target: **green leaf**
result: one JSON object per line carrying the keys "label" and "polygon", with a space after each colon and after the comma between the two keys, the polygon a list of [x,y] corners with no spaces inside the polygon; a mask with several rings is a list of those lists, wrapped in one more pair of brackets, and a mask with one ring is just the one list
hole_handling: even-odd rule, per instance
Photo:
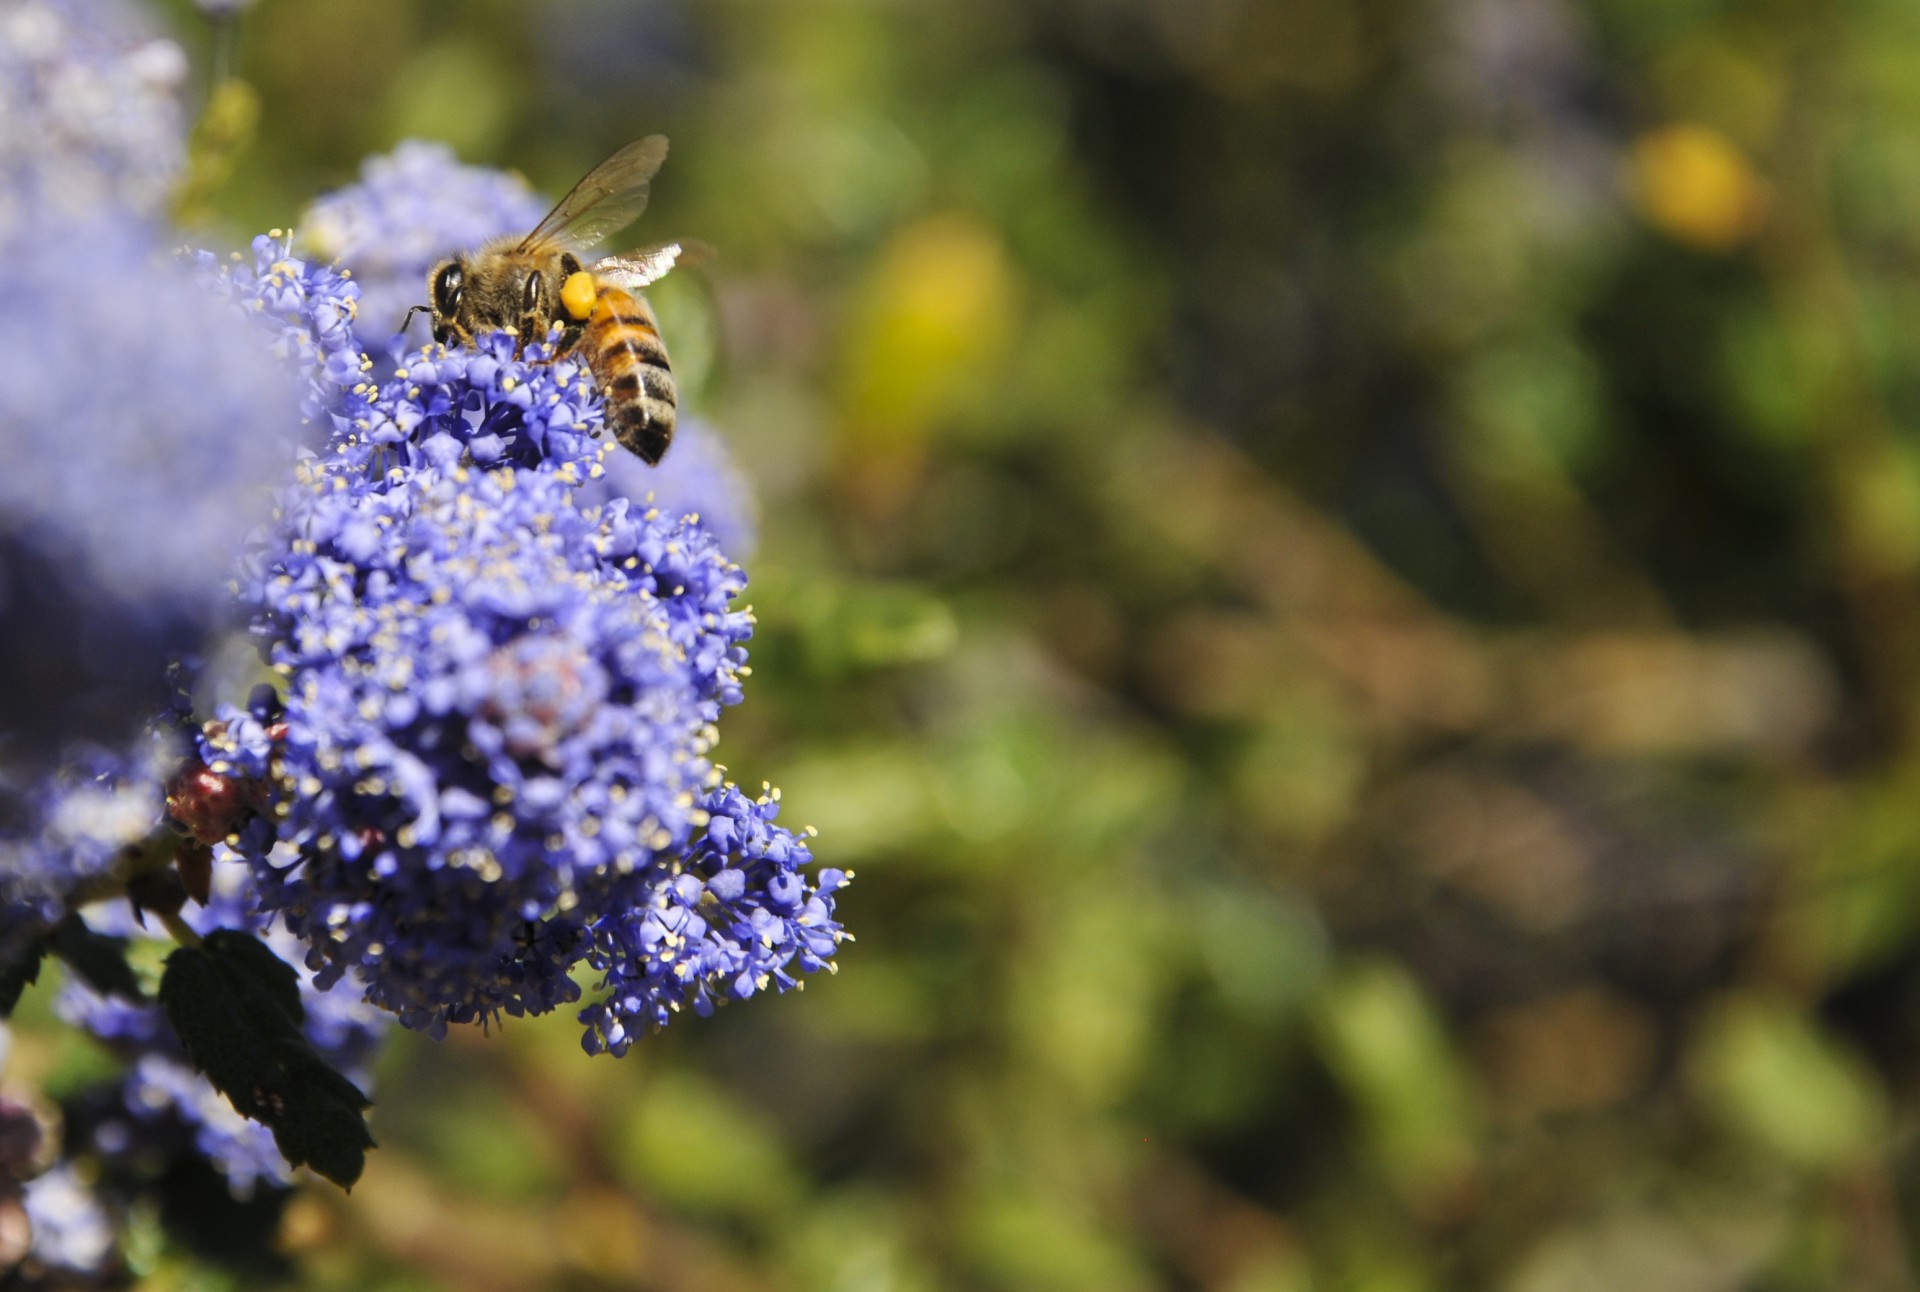
{"label": "green leaf", "polygon": [[1811,1171],[1845,1171],[1873,1158],[1887,1143],[1890,1119],[1888,1095],[1872,1065],[1843,1041],[1803,1013],[1794,1001],[1755,992],[1725,997],[1705,1018],[1695,1034],[1688,1073],[1704,1104],[1733,1131],[1791,1165]]}
{"label": "green leaf", "polygon": [[305,1022],[305,1009],[300,997],[298,973],[255,937],[233,929],[219,929],[208,935],[202,948],[231,972],[261,1009],[284,1014],[295,1028]]}
{"label": "green leaf", "polygon": [[224,1093],[238,1112],[270,1128],[282,1155],[294,1166],[306,1165],[343,1187],[350,1187],[363,1171],[365,1151],[375,1145],[361,1115],[371,1101],[310,1046],[299,1028],[304,1015],[295,971],[252,936],[232,930],[218,930],[197,947],[181,947],[168,957],[159,998],[193,1063]]}
{"label": "green leaf", "polygon": [[1316,1034],[1328,1067],[1365,1118],[1376,1158],[1395,1184],[1416,1197],[1436,1197],[1457,1186],[1474,1172],[1478,1107],[1469,1071],[1456,1054],[1442,1019],[1416,978],[1397,962],[1381,960],[1354,965],[1327,982],[1316,1005]]}
{"label": "green leaf", "polygon": [[144,1001],[146,997],[138,976],[126,960],[127,940],[101,934],[91,930],[77,914],[69,914],[54,930],[47,940],[49,949],[96,991],[106,995],[117,995],[133,1001]]}
{"label": "green leaf", "polygon": [[0,1017],[11,1017],[26,987],[37,982],[42,961],[48,949],[45,936],[32,941],[16,961],[0,968]]}

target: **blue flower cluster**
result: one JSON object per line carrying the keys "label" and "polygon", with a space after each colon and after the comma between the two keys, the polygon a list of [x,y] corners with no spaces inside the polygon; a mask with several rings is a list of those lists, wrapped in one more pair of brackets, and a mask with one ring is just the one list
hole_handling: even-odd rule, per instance
{"label": "blue flower cluster", "polygon": [[[733,680],[732,643],[745,635],[744,617],[728,614],[729,568],[693,534],[618,516],[606,521],[571,508],[557,474],[507,469],[455,481],[429,468],[406,486],[357,499],[317,471],[298,549],[285,553],[259,587],[261,609],[279,634],[273,661],[289,671],[285,765],[292,783],[281,833],[297,842],[303,862],[285,877],[270,866],[261,874],[264,894],[322,954],[329,974],[360,966],[379,1001],[416,1026],[550,1009],[576,992],[564,970],[579,954],[579,928],[558,911],[590,913],[617,899],[612,889],[658,849],[686,842],[710,723]],[[660,567],[627,573],[621,563],[655,557],[681,582],[648,596]]]}
{"label": "blue flower cluster", "polygon": [[[661,1023],[674,1008],[793,985],[789,970],[822,967],[841,933],[831,917],[837,872],[805,880],[806,847],[773,822],[771,802],[746,813],[707,758],[722,706],[737,701],[751,615],[732,606],[745,580],[699,522],[613,496],[589,505],[580,496],[617,451],[603,435],[601,404],[582,365],[535,346],[516,361],[512,338],[497,334],[466,350],[432,346],[408,356],[390,379],[343,386],[329,416],[335,437],[282,495],[274,539],[250,567],[241,592],[285,680],[284,740],[271,749],[273,808],[245,838],[264,904],[305,940],[320,984],[357,971],[371,998],[416,1029],[546,1011],[581,996],[571,971],[584,962],[604,973],[611,995],[588,1012],[589,1048],[625,1050],[630,1033]],[[675,910],[714,914],[697,955]],[[226,732],[265,730],[256,716],[230,713]],[[239,767],[259,764],[236,746],[209,751]]]}
{"label": "blue flower cluster", "polygon": [[774,823],[780,809],[776,790],[751,799],[729,784],[708,792],[700,801],[706,827],[683,858],[658,870],[643,900],[596,920],[590,963],[605,973],[609,996],[582,1011],[588,1052],[625,1053],[642,1027],[663,1027],[683,1005],[707,1016],[718,1001],[745,998],[769,988],[784,992],[798,983],[792,973],[828,969],[844,933],[834,918],[834,894],[849,876],[836,868],[821,868],[810,884],[800,869],[812,860],[806,841]]}
{"label": "blue flower cluster", "polygon": [[556,359],[539,343],[516,360],[510,337],[485,337],[474,349],[391,349],[387,377],[339,325],[364,302],[369,280],[413,274],[412,296],[435,255],[535,221],[544,205],[498,174],[456,166],[446,151],[413,145],[369,164],[365,183],[325,199],[307,219],[307,241],[338,248],[358,272],[352,281],[293,256],[287,243],[256,241],[254,266],[224,272],[230,292],[260,298],[308,364],[329,441],[282,496],[273,540],[250,563],[241,592],[285,686],[282,741],[265,740],[266,716],[230,710],[208,762],[270,783],[274,807],[243,834],[264,902],[305,939],[320,982],[357,972],[372,999],[417,1029],[548,1010],[579,999],[578,966],[600,970],[608,995],[585,1011],[588,1049],[619,1051],[677,1009],[794,985],[794,974],[826,966],[841,934],[831,915],[839,871],[805,879],[806,845],[773,822],[778,799],[749,800],[724,784],[707,757],[721,707],[737,700],[751,616],[731,608],[745,581],[714,537],[751,541],[746,491],[709,430],[694,423],[663,471],[650,472],[607,442],[601,402],[576,355]]}
{"label": "blue flower cluster", "polygon": [[[666,470],[648,470],[610,443],[600,396],[581,358],[491,335],[469,349],[411,348],[384,328],[421,295],[428,265],[441,254],[535,224],[546,206],[520,182],[416,143],[368,164],[363,183],[316,204],[302,237],[341,264],[295,254],[292,234],[257,238],[251,256],[168,255],[159,206],[180,161],[176,47],[114,36],[115,0],[0,0],[0,381],[0,673],[0,963],[13,989],[47,950],[68,962],[58,1013],[125,1060],[124,1075],[67,1100],[66,1161],[0,1164],[0,1238],[27,1216],[39,1271],[117,1279],[117,1229],[184,1172],[224,1200],[291,1182],[277,1145],[343,1183],[359,1174],[368,1065],[392,1020],[426,1031],[580,1004],[586,1050],[619,1054],[676,1012],[791,988],[835,959],[842,872],[815,867],[805,838],[779,825],[779,794],[744,795],[711,760],[721,710],[739,700],[752,621],[736,556],[753,540],[747,491],[712,431],[688,417]],[[250,932],[299,973],[307,1052],[279,1014],[224,1049],[222,972],[261,946],[214,930]],[[231,678],[168,666],[243,621],[278,680],[205,722],[187,695],[225,696]],[[152,968],[162,927],[191,947],[168,962],[164,1008],[141,995],[105,934],[138,943],[131,964]],[[234,1058],[292,1056],[285,1090]],[[205,1067],[273,1130],[242,1117],[195,1067]],[[226,18],[243,0],[201,0],[201,9]],[[0,1106],[0,1157],[18,1118]],[[169,708],[172,726],[128,734]]]}

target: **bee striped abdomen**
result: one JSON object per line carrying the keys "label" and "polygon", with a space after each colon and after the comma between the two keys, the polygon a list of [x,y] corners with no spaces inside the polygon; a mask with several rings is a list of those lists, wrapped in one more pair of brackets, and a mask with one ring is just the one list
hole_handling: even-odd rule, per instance
{"label": "bee striped abdomen", "polygon": [[619,444],[650,463],[657,463],[668,447],[675,429],[677,394],[667,354],[651,310],[644,300],[619,287],[601,284],[581,345],[606,402],[606,417]]}

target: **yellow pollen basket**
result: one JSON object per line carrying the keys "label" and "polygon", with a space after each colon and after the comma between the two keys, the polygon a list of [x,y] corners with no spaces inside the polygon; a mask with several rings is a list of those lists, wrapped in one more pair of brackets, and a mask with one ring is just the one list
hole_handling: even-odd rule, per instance
{"label": "yellow pollen basket", "polygon": [[564,283],[560,295],[562,305],[575,320],[584,320],[590,313],[597,295],[597,290],[592,275],[585,271],[579,271],[570,275]]}

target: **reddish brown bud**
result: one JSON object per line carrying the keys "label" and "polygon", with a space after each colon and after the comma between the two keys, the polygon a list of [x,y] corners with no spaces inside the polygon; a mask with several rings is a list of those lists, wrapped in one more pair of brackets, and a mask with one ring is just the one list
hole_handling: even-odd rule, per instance
{"label": "reddish brown bud", "polygon": [[196,761],[182,768],[169,783],[167,795],[168,814],[197,842],[208,845],[221,841],[239,827],[249,808],[247,786],[237,778],[221,775]]}

